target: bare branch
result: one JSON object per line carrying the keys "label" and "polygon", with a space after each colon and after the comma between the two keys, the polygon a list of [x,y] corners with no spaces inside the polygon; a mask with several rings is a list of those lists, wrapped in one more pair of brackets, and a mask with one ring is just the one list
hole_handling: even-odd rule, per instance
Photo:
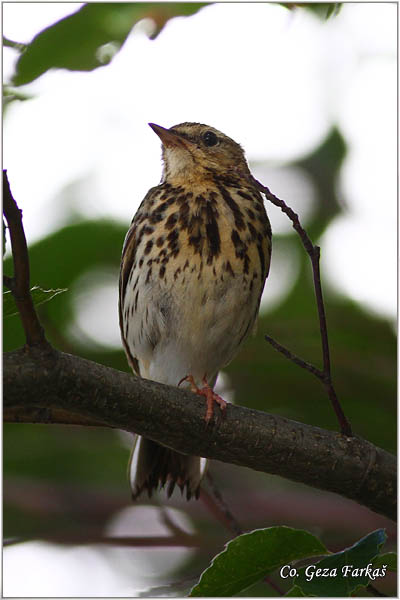
{"label": "bare branch", "polygon": [[[209,470],[207,471],[207,477],[214,499],[213,507],[218,511],[217,519],[223,522],[228,529],[236,536],[241,535],[243,532],[240,525],[232,513],[222,496]],[[206,494],[203,488],[201,491],[201,497],[203,501]],[[207,496],[205,502],[207,505]]]}
{"label": "bare branch", "polygon": [[85,425],[103,425],[137,433],[183,453],[211,458],[269,473],[275,474],[322,489],[339,493],[391,518],[396,519],[396,461],[394,456],[356,436],[350,437],[258,411],[228,404],[225,419],[219,419],[217,414],[207,427],[204,419],[205,407],[202,399],[188,391],[139,378],[78,357],[56,351],[49,353],[33,347],[29,353],[22,349],[6,354],[4,358],[4,417],[7,422],[77,423],[79,417]]}
{"label": "bare branch", "polygon": [[269,342],[272,347],[273,347],[281,353],[287,358],[302,368],[309,371],[317,377],[322,380],[324,379],[324,373],[313,365],[305,361],[293,353],[288,349],[275,340],[270,336],[264,335],[265,340]]}
{"label": "bare branch", "polygon": [[[269,201],[280,208],[288,217],[292,222],[293,227],[300,237],[304,247],[310,257],[312,265],[314,286],[319,319],[323,359],[323,377],[320,376],[320,371],[308,363],[297,357],[293,359],[293,355],[289,356],[288,350],[283,351],[276,345],[275,347],[287,357],[303,368],[307,369],[323,381],[326,388],[343,434],[349,437],[352,436],[352,431],[351,426],[342,409],[333,386],[331,374],[330,356],[325,309],[322,291],[319,262],[320,258],[320,248],[312,243],[306,232],[300,223],[298,215],[282,200],[270,192],[269,188],[263,186],[260,182],[253,178],[256,185]],[[266,339],[273,345],[271,338]]]}
{"label": "bare branch", "polygon": [[[183,532],[178,536],[147,536],[143,537],[125,536],[112,536],[106,537],[95,535],[88,535],[85,530],[81,534],[64,532],[60,534],[47,534],[40,536],[40,540],[52,543],[61,544],[86,544],[95,544],[124,547],[145,547],[149,548],[166,547],[200,547],[204,545],[204,541],[200,536],[189,534]],[[20,537],[13,537],[4,540],[4,547],[36,540]]]}
{"label": "bare branch", "polygon": [[23,326],[28,346],[41,345],[48,345],[34,307],[30,291],[30,276],[28,250],[24,231],[22,223],[22,212],[18,207],[12,195],[7,175],[7,171],[3,170],[3,211],[9,228],[14,266],[14,278],[6,277],[2,279],[12,293],[18,308]]}

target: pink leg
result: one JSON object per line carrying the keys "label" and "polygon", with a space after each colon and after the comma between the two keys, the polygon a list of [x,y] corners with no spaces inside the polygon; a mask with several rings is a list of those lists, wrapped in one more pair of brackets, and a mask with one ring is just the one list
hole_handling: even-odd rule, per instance
{"label": "pink leg", "polygon": [[226,409],[227,403],[222,397],[215,393],[209,385],[205,375],[202,380],[203,384],[203,388],[199,388],[196,384],[192,375],[188,375],[181,380],[178,384],[178,388],[183,381],[187,381],[191,384],[191,388],[192,392],[205,397],[207,404],[205,419],[207,425],[211,419],[213,415],[214,409],[214,402],[218,404],[220,408],[223,415],[224,416]]}

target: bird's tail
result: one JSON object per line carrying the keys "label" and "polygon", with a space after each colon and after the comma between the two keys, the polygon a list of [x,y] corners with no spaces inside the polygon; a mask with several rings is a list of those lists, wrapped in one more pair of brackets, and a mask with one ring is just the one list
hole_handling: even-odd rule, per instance
{"label": "bird's tail", "polygon": [[176,485],[180,488],[182,495],[185,491],[187,500],[193,497],[198,498],[200,491],[200,483],[205,473],[208,463],[207,459],[182,454],[140,436],[136,436],[128,467],[133,500],[137,499],[143,491],[147,490],[148,496],[151,497],[154,491],[167,485],[167,496],[170,497]]}

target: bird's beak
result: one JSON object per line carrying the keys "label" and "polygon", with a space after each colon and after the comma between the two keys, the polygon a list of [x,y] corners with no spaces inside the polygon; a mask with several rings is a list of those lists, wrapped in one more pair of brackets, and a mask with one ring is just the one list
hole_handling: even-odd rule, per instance
{"label": "bird's beak", "polygon": [[153,130],[157,134],[161,140],[164,147],[182,147],[186,148],[193,143],[184,138],[174,131],[163,127],[153,123],[149,123],[149,125]]}

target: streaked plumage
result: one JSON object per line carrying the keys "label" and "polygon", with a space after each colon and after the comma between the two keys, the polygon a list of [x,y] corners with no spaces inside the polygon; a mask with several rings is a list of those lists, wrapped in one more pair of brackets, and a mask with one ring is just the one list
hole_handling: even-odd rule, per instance
{"label": "streaked plumage", "polygon": [[[255,325],[262,291],[269,269],[271,250],[271,232],[262,197],[254,184],[241,148],[237,143],[212,127],[195,123],[183,123],[168,130],[151,124],[163,143],[164,172],[161,184],[149,190],[134,217],[124,243],[120,275],[120,297],[119,310],[122,341],[130,366],[139,376],[175,386],[188,375],[192,375],[197,385],[201,387],[203,376],[213,386],[219,370],[230,362]],[[206,464],[204,459],[184,456],[139,437],[132,456],[130,471],[132,491],[134,499],[146,488],[149,493],[168,482],[168,495],[177,483],[188,497],[197,495]]]}

